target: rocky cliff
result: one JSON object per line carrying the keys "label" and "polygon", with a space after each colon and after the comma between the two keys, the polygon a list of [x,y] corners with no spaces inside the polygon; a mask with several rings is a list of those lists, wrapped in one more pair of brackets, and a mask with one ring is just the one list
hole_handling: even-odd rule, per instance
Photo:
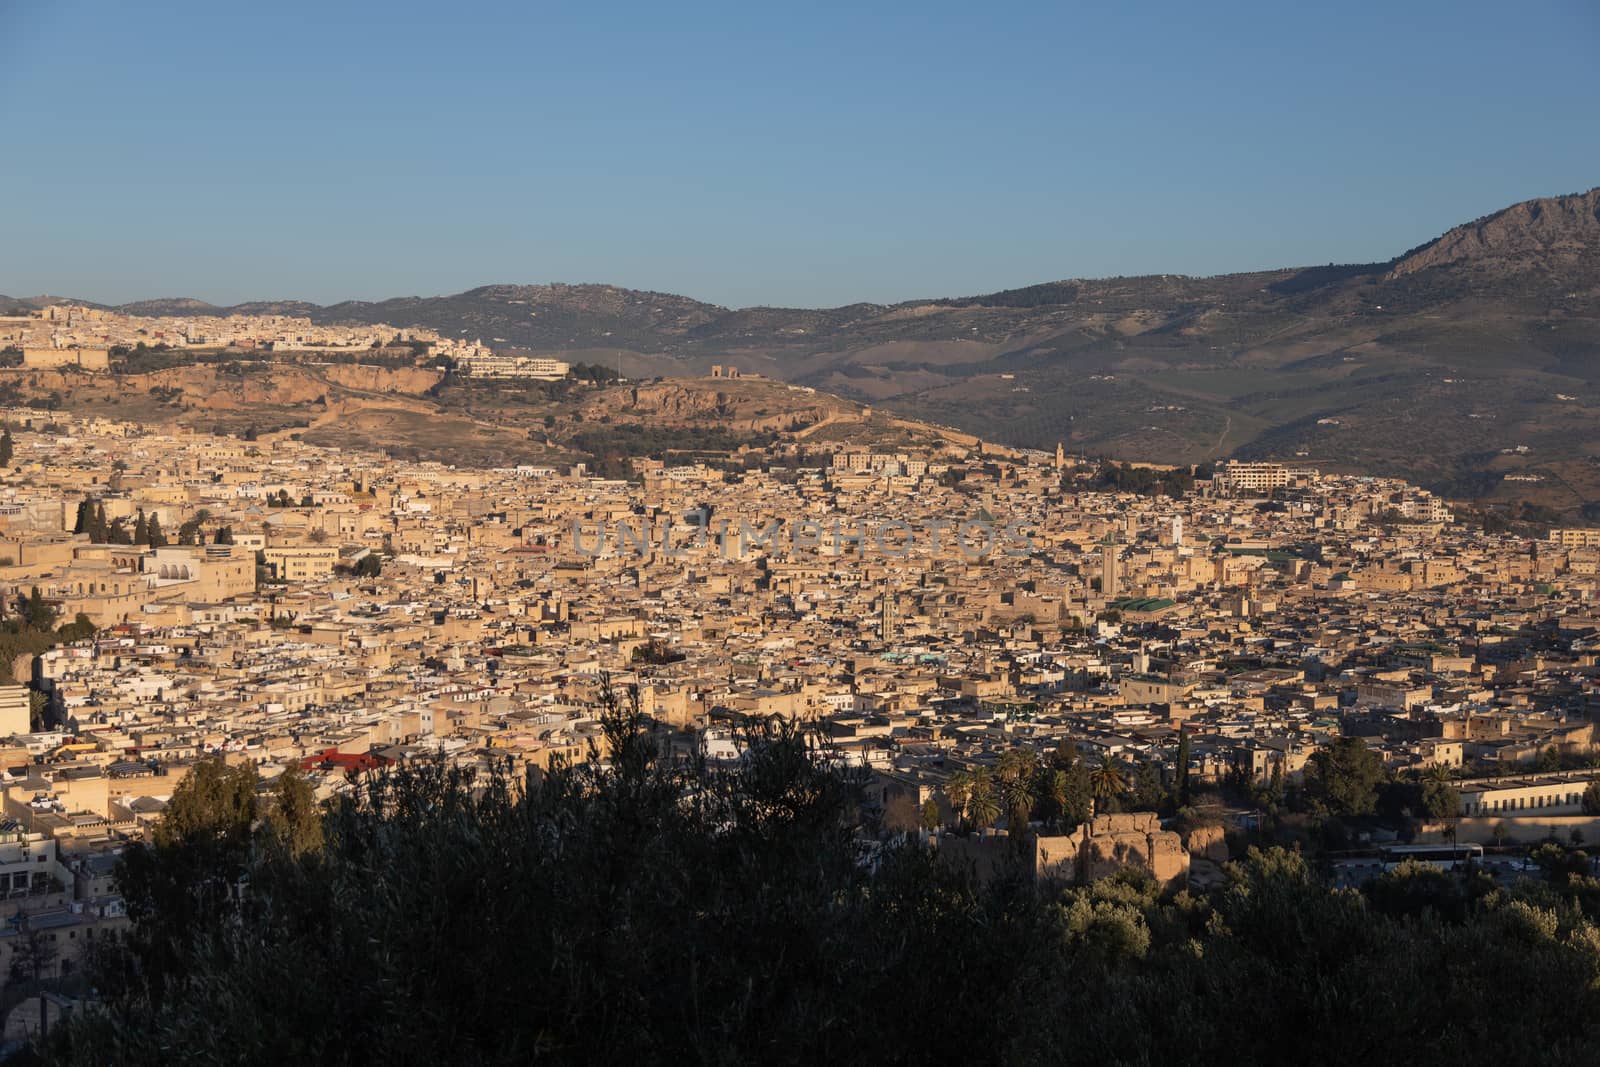
{"label": "rocky cliff", "polygon": [[1462,266],[1477,270],[1523,271],[1569,269],[1600,244],[1600,186],[1585,193],[1525,201],[1448,231],[1440,237],[1399,258],[1386,277],[1394,279],[1437,267]]}

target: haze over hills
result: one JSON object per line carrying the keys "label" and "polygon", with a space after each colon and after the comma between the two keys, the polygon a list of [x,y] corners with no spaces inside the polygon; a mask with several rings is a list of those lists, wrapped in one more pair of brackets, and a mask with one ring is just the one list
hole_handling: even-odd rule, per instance
{"label": "haze over hills", "polygon": [[[284,313],[315,320],[422,326],[495,344],[620,366],[631,376],[697,374],[720,362],[1014,443],[1050,449],[1059,439],[1075,450],[1150,461],[1189,462],[1226,456],[1296,458],[1407,476],[1459,496],[1506,494],[1506,472],[1543,479],[1514,482],[1516,495],[1540,494],[1569,509],[1600,501],[1600,192],[1599,187],[1586,193],[1527,201],[1463,225],[1385,263],[1298,268],[1201,278],[1171,275],[1060,281],[978,296],[821,309],[725,308],[676,295],[596,285],[489,285],[453,295],[319,305],[296,301],[257,302],[222,309],[193,300],[148,300],[117,308],[134,314]],[[0,298],[0,308],[47,301]]]}

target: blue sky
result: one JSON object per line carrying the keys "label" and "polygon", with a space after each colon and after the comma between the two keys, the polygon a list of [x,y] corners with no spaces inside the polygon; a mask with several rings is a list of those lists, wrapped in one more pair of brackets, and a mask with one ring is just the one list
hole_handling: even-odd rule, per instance
{"label": "blue sky", "polygon": [[1587,0],[1518,4],[969,4],[363,3],[262,5],[0,0],[0,293],[60,293],[109,302],[182,294],[218,302],[279,297],[329,301],[450,292],[495,282],[598,281],[681,293],[723,304],[828,305],[975,293],[1066,277],[1161,272],[1196,273],[1383,259],[1513,201],[1600,185],[1600,6]]}

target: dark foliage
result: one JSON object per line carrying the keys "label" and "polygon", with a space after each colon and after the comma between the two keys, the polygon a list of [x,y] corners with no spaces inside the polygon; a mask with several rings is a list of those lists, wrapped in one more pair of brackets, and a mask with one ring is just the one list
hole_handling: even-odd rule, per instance
{"label": "dark foliage", "polygon": [[1282,1063],[1406,1062],[1424,1064],[1593,1063],[1600,1054],[1600,934],[1583,915],[1581,886],[1551,884],[1539,900],[1448,888],[1429,872],[1396,871],[1367,897],[1325,889],[1296,853],[1253,852],[1212,897],[1165,893],[1134,874],[1085,888],[1039,885],[1005,872],[985,884],[911,846],[869,848],[858,824],[855,782],[829,768],[795,728],[771,724],[753,735],[746,760],[728,769],[664,758],[636,703],[613,703],[602,712],[607,768],[592,760],[524,781],[424,762],[370,777],[310,827],[301,788],[278,802],[298,813],[299,832],[283,830],[284,817],[251,820],[249,774],[215,769],[190,789],[177,817],[152,846],[133,850],[122,880],[136,924],[133,937],[95,960],[105,1007],[58,1031],[51,1055],[75,1063],[721,1063]]}
{"label": "dark foliage", "polygon": [[1192,489],[1195,476],[1189,468],[1162,470],[1113,463],[1109,463],[1100,468],[1095,478],[1095,485],[1114,491],[1149,495],[1182,496]]}

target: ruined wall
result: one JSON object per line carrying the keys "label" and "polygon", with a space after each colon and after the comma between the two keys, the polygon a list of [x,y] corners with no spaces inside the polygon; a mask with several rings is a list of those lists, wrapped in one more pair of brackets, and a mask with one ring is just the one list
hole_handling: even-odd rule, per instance
{"label": "ruined wall", "polygon": [[[1075,884],[1084,884],[1111,876],[1129,866],[1147,871],[1163,885],[1180,885],[1186,883],[1190,862],[1190,851],[1181,835],[1160,829],[1159,817],[1153,812],[1097,816],[1071,834],[1033,838],[1033,868],[1036,877],[1053,878]],[[974,865],[981,879],[992,873],[1011,844],[1004,834],[975,838],[947,835],[939,841],[942,860]],[[1209,837],[1203,843],[1210,848]]]}
{"label": "ruined wall", "polygon": [[1078,881],[1086,883],[1112,876],[1125,867],[1134,867],[1146,870],[1159,882],[1165,885],[1186,881],[1189,867],[1189,852],[1178,834],[1160,829],[1159,816],[1151,811],[1097,816],[1080,828],[1077,835],[1082,841],[1077,870]]}
{"label": "ruined wall", "polygon": [[1185,846],[1192,859],[1204,859],[1220,864],[1228,861],[1229,855],[1223,827],[1219,825],[1193,828],[1185,837]]}

